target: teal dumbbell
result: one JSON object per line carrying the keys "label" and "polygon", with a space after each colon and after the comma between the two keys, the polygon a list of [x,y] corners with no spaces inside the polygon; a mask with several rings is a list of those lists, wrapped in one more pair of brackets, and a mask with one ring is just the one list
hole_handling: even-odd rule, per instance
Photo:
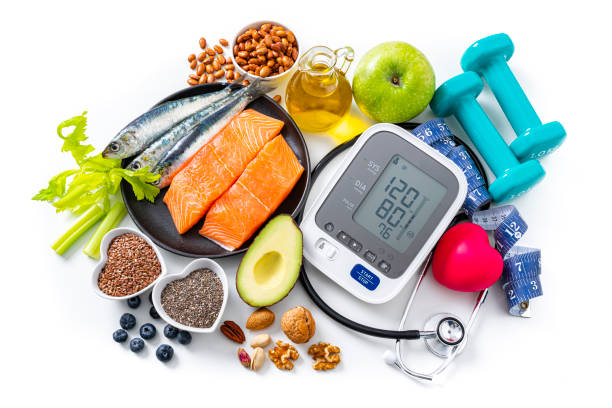
{"label": "teal dumbbell", "polygon": [[436,91],[430,105],[435,115],[442,117],[454,115],[458,120],[496,177],[495,181],[490,184],[489,191],[493,199],[498,202],[508,201],[522,194],[542,179],[546,173],[538,160],[528,160],[523,163],[519,162],[492,123],[476,99],[484,87],[484,83],[476,73],[468,72],[456,76],[442,84]]}
{"label": "teal dumbbell", "polygon": [[461,58],[461,65],[464,71],[474,71],[483,76],[496,98],[518,137],[509,145],[516,157],[521,161],[543,157],[553,151],[563,143],[566,133],[560,122],[542,123],[513,73],[507,63],[514,51],[514,46],[509,36],[502,33],[483,38],[470,46]]}

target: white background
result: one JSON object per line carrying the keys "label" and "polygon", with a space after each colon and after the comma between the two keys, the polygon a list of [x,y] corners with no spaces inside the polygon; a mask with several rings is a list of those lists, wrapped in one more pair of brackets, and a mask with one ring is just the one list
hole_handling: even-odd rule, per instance
{"label": "white background", "polygon": [[[4,406],[158,406],[176,403],[197,406],[366,406],[371,405],[536,406],[610,406],[609,293],[611,283],[609,257],[610,139],[610,14],[594,2],[505,2],[499,7],[492,2],[350,2],[345,5],[329,0],[292,2],[94,2],[11,2],[3,5],[0,20],[2,60],[0,67],[3,193],[1,314],[3,318],[0,352],[1,390]],[[459,59],[468,44],[488,34],[507,32],[517,48],[510,64],[543,121],[561,120],[569,136],[560,150],[542,162],[548,174],[542,183],[515,203],[531,228],[521,244],[542,248],[544,297],[533,302],[533,319],[509,317],[499,286],[494,286],[469,344],[440,385],[421,385],[382,362],[380,355],[393,343],[358,335],[332,322],[309,301],[299,283],[287,298],[271,308],[279,317],[270,334],[284,340],[278,322],[283,311],[300,303],[311,309],[317,321],[316,341],[325,340],[342,347],[342,364],[331,373],[313,372],[304,346],[299,348],[303,355],[293,372],[281,372],[269,363],[259,374],[244,370],[235,358],[236,346],[218,334],[196,336],[188,348],[175,343],[175,360],[164,366],[153,355],[161,335],[139,356],[110,338],[127,306],[94,296],[88,282],[94,262],[79,252],[84,240],[60,258],[48,246],[70,221],[68,216],[55,214],[51,206],[28,200],[56,173],[73,165],[70,156],[59,152],[61,144],[54,131],[60,121],[89,110],[89,140],[100,149],[123,125],[165,96],[186,86],[187,56],[197,50],[198,38],[231,38],[241,26],[261,18],[282,21],[296,33],[303,49],[322,44],[335,48],[350,44],[359,59],[370,47],[387,40],[407,40],[425,53],[434,67],[438,84],[460,72]],[[355,300],[318,273],[311,270],[314,282],[328,303],[362,322],[395,329],[407,291],[388,304],[370,307]],[[472,295],[452,293],[429,280],[410,321],[417,328],[431,312],[448,310],[464,316],[471,306]],[[479,100],[509,142],[514,134],[487,89]],[[232,289],[225,317],[243,323],[251,311]],[[325,135],[306,135],[313,163],[334,145]],[[164,252],[171,273],[179,272],[190,260]],[[232,284],[239,258],[222,260]],[[143,306],[136,313],[140,324],[149,320]],[[422,347],[416,347],[410,361],[419,364]],[[461,136],[462,132],[451,119],[448,124]],[[432,117],[428,109],[419,119]],[[121,225],[133,225],[127,217]]]}

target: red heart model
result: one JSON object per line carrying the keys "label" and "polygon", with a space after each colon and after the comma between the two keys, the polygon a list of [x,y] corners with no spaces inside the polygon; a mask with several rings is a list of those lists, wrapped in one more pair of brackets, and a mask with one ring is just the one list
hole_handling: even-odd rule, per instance
{"label": "red heart model", "polygon": [[472,223],[461,223],[449,229],[439,241],[434,252],[432,268],[434,278],[441,284],[451,289],[464,292],[471,292],[480,291],[493,285],[501,276],[503,268],[503,260],[499,252],[490,245],[486,231],[481,227]]}

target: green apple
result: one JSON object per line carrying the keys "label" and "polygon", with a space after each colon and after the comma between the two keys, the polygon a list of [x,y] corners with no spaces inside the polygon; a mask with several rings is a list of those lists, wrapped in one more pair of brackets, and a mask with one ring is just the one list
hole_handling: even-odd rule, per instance
{"label": "green apple", "polygon": [[432,67],[424,54],[406,42],[393,41],[380,44],[367,52],[357,66],[353,81],[353,92],[356,103],[362,112],[374,120],[381,122],[397,123],[407,121],[417,116],[426,108],[433,96],[435,89],[435,76]]}

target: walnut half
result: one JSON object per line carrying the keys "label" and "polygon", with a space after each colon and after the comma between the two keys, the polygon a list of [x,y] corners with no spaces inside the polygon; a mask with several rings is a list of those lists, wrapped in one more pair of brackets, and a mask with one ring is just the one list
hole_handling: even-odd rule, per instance
{"label": "walnut half", "polygon": [[293,362],[299,358],[299,353],[294,346],[283,342],[279,340],[276,342],[276,346],[268,351],[268,355],[270,359],[276,366],[278,368],[282,370],[291,370],[294,366]]}
{"label": "walnut half", "polygon": [[341,360],[339,353],[341,352],[340,348],[329,344],[330,343],[320,343],[311,345],[308,350],[308,354],[312,355],[314,361],[312,365],[315,370],[327,370],[335,368],[339,364]]}

